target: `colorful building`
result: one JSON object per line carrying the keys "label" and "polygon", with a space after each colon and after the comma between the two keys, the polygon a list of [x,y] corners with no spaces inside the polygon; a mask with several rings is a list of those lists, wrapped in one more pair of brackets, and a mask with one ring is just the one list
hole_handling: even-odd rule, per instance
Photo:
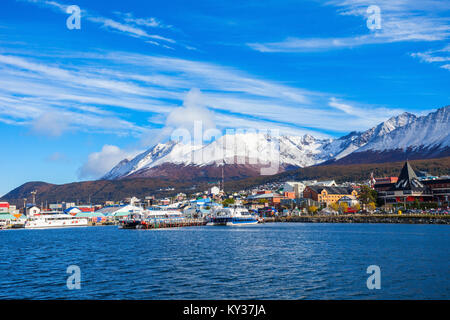
{"label": "colorful building", "polygon": [[304,198],[308,198],[316,201],[322,205],[328,206],[333,203],[335,203],[343,197],[346,196],[352,196],[356,197],[358,194],[357,190],[347,187],[323,186],[307,186],[303,193]]}

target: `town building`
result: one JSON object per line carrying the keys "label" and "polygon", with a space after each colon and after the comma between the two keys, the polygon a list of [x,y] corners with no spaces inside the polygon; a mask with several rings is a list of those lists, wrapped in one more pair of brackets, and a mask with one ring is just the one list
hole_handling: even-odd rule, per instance
{"label": "town building", "polygon": [[450,206],[449,200],[450,198],[450,178],[448,177],[442,177],[440,178],[428,180],[422,180],[421,182],[430,190],[433,197],[433,200],[437,202],[439,206],[446,206],[444,205]]}
{"label": "town building", "polygon": [[40,208],[34,205],[32,205],[26,208],[26,216],[28,217],[32,217],[40,214],[41,210]]}
{"label": "town building", "polygon": [[90,206],[73,206],[75,207],[66,208],[68,209],[64,210],[64,213],[74,215],[76,215],[83,212],[87,213],[96,211],[95,210],[95,208]]}
{"label": "town building", "polygon": [[304,183],[295,181],[288,181],[284,183],[283,187],[283,191],[286,192],[292,192],[295,194],[295,198],[299,198],[302,197],[303,192],[306,186]]}
{"label": "town building", "polygon": [[211,195],[215,195],[213,196],[219,195],[220,191],[220,188],[217,186],[212,186],[214,187],[210,187],[208,190],[208,194]]}
{"label": "town building", "polygon": [[357,197],[352,195],[348,195],[341,197],[337,202],[338,204],[345,203],[346,203],[348,207],[353,207],[359,204],[359,201]]}
{"label": "town building", "polygon": [[9,213],[10,204],[7,202],[0,202],[0,213]]}
{"label": "town building", "polygon": [[335,203],[340,199],[345,196],[352,196],[356,197],[358,194],[357,190],[349,187],[321,186],[323,185],[313,185],[306,187],[303,193],[304,198],[312,199],[324,206],[328,206],[333,203]]}
{"label": "town building", "polygon": [[337,182],[336,184],[335,180],[326,180],[322,181],[312,180],[303,181],[303,182],[305,185],[306,186],[326,186],[330,187],[333,186],[337,186]]}
{"label": "town building", "polygon": [[259,191],[257,194],[247,197],[247,202],[251,207],[252,208],[256,209],[257,207],[278,206],[280,205],[281,201],[281,200],[285,198],[283,195],[265,190],[266,191]]}
{"label": "town building", "polygon": [[432,201],[433,197],[431,190],[422,182],[418,178],[408,161],[406,161],[402,169],[398,178],[397,182],[391,184],[390,188],[386,190],[382,190],[378,188],[379,193],[379,197],[383,199],[385,204],[405,203],[417,201],[421,202]]}
{"label": "town building", "polygon": [[393,185],[394,184],[398,181],[398,177],[384,177],[380,178],[375,178],[375,183],[372,188],[378,192],[384,191],[388,191]]}

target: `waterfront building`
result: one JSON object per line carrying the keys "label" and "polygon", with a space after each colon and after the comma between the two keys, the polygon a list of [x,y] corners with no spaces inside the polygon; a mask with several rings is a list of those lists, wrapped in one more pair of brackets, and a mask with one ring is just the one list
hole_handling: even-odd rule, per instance
{"label": "waterfront building", "polygon": [[56,204],[51,204],[50,203],[49,208],[51,211],[62,212],[64,209],[64,204],[62,203],[54,203]]}
{"label": "waterfront building", "polygon": [[41,213],[41,209],[38,207],[34,205],[33,205],[26,207],[26,213],[27,217],[33,217],[40,214]]}
{"label": "waterfront building", "polygon": [[340,199],[345,196],[352,196],[356,197],[358,194],[357,190],[350,187],[340,187],[330,186],[315,185],[311,186],[307,186],[303,193],[304,198],[312,199],[325,206],[329,206],[330,204],[335,203]]}
{"label": "waterfront building", "polygon": [[443,177],[434,179],[420,181],[430,190],[433,197],[433,200],[437,202],[441,206],[450,206],[450,201],[449,203],[450,195],[450,177]]}
{"label": "waterfront building", "polygon": [[373,185],[373,189],[378,192],[384,191],[388,191],[393,185],[394,184],[398,181],[398,177],[384,177],[380,178],[375,178],[375,184]]}
{"label": "waterfront building", "polygon": [[7,202],[0,202],[0,214],[3,213],[9,213],[10,204]]}
{"label": "waterfront building", "polygon": [[1,212],[0,215],[0,227],[4,227],[12,224],[16,219],[14,216],[7,212]]}
{"label": "waterfront building", "polygon": [[337,201],[338,204],[345,203],[346,203],[349,208],[352,207],[353,207],[359,204],[359,201],[356,196],[351,195],[347,195],[345,196],[344,196]]}
{"label": "waterfront building", "polygon": [[378,188],[379,193],[379,197],[384,200],[385,204],[404,203],[417,201],[421,202],[432,201],[433,196],[430,189],[426,187],[424,183],[419,180],[416,174],[407,160],[404,165],[396,182],[391,184],[387,190],[382,190]]}
{"label": "waterfront building", "polygon": [[132,213],[136,213],[138,214],[143,212],[143,208],[130,205],[115,205],[113,206],[105,207],[95,212],[95,214],[102,214],[106,217],[111,220],[118,220],[123,217],[127,216]]}
{"label": "waterfront building", "polygon": [[87,212],[94,212],[95,210],[95,208],[90,206],[73,206],[75,207],[66,208],[68,209],[64,210],[64,213],[73,215],[77,215],[78,213]]}

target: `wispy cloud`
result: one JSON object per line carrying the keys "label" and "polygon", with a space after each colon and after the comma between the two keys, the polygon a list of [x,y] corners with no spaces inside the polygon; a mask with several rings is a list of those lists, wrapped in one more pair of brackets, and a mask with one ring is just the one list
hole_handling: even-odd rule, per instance
{"label": "wispy cloud", "polygon": [[420,59],[422,62],[439,64],[441,68],[445,69],[449,69],[449,64],[444,62],[446,62],[450,61],[450,45],[447,45],[447,46],[441,49],[437,50],[430,50],[423,52],[418,52],[409,54],[413,57]]}
{"label": "wispy cloud", "polygon": [[143,18],[139,18],[134,16],[134,14],[130,12],[124,13],[119,12],[115,12],[115,14],[123,18],[124,21],[128,23],[146,27],[155,28],[163,28],[168,29],[172,28],[172,26],[163,24],[161,21],[153,17]]}
{"label": "wispy cloud", "polygon": [[377,1],[365,0],[333,0],[327,2],[326,5],[337,7],[337,13],[343,16],[356,16],[361,18],[361,23],[365,25],[368,17],[367,8],[372,5],[378,5],[381,10],[382,23],[381,29],[372,31],[367,28],[367,32],[356,36],[352,35],[337,37],[298,38],[291,35],[282,41],[261,43],[257,42],[248,44],[252,49],[263,52],[297,52],[329,50],[355,47],[364,45],[399,42],[420,41],[439,41],[448,39],[450,32],[450,19],[439,14],[450,9],[449,3],[444,1],[427,1],[381,0]]}
{"label": "wispy cloud", "polygon": [[[159,119],[168,117],[180,108],[187,92],[193,88],[199,88],[202,92],[202,103],[220,129],[241,127],[266,128],[283,128],[282,132],[321,133],[326,122],[327,131],[344,132],[351,130],[363,130],[400,111],[338,100],[338,95],[295,87],[256,77],[236,69],[205,62],[184,59],[119,52],[83,54],[70,53],[67,59],[62,55],[22,56],[0,53],[0,121],[29,126],[31,132],[51,136],[58,136],[68,131],[82,131],[111,133],[119,135],[131,135],[142,138],[153,133],[160,125],[147,122],[148,118]],[[192,119],[205,112],[201,111],[197,115],[187,116],[183,119]],[[342,105],[351,105],[352,109],[344,109]],[[180,119],[179,113],[171,118]],[[65,64],[68,58],[72,63]]]}
{"label": "wispy cloud", "polygon": [[[91,22],[97,24],[104,29],[121,33],[132,37],[145,39],[143,40],[154,39],[146,42],[159,45],[159,41],[169,43],[176,43],[176,41],[167,37],[155,34],[151,34],[141,27],[161,27],[165,26],[155,18],[136,18],[130,13],[123,14],[119,13],[118,14],[124,21],[119,21],[96,14],[81,7],[82,11],[82,18],[86,19]],[[55,1],[39,0],[16,0],[19,1],[24,1],[55,9],[65,14],[69,5]]]}

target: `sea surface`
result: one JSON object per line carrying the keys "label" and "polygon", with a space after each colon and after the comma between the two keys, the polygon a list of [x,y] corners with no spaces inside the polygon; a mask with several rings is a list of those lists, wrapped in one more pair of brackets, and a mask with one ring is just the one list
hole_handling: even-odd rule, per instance
{"label": "sea surface", "polygon": [[[450,299],[450,227],[446,225],[270,223],[252,226],[230,227],[195,227],[154,230],[122,230],[114,226],[35,230],[0,230],[0,299]],[[381,289],[368,290],[366,282],[369,275],[366,269],[372,264],[380,267]],[[69,290],[67,286],[67,268],[73,265],[80,267],[80,289]]]}

